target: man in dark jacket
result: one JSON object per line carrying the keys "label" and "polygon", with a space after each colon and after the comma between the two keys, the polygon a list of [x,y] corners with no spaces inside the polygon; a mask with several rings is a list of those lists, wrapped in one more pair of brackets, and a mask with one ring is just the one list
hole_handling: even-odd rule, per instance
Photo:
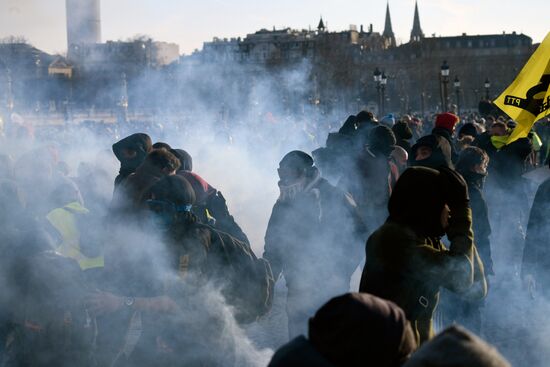
{"label": "man in dark jacket", "polygon": [[534,198],[530,212],[525,241],[521,271],[523,279],[532,295],[535,289],[541,293],[545,299],[550,300],[550,247],[549,243],[550,223],[550,179],[546,179],[538,188]]}
{"label": "man in dark jacket", "polygon": [[307,318],[326,301],[335,295],[349,290],[351,276],[362,259],[362,243],[366,236],[366,231],[352,199],[346,194],[330,184],[321,177],[310,156],[302,151],[292,151],[283,158],[279,165],[279,178],[280,196],[273,208],[265,237],[264,258],[270,262],[275,280],[283,273],[288,290],[287,297],[287,308],[289,332],[291,338],[305,332]]}
{"label": "man in dark jacket", "polygon": [[121,164],[119,174],[115,180],[115,190],[130,174],[134,173],[138,166],[144,161],[146,156],[152,149],[152,143],[151,139],[147,134],[141,133],[136,133],[125,138],[114,144],[113,144],[112,148],[115,155]]}
{"label": "man in dark jacket", "polygon": [[434,129],[432,130],[432,134],[443,137],[448,141],[451,148],[451,159],[454,164],[458,159],[458,155],[457,150],[454,143],[453,137],[456,125],[460,120],[457,116],[451,113],[447,112],[445,113],[439,114],[436,116],[435,125]]}
{"label": "man in dark jacket", "polygon": [[334,298],[319,309],[309,322],[309,340],[301,335],[280,348],[275,354],[268,367],[336,367],[340,366],[353,367],[358,366],[398,367],[402,365],[416,348],[416,343],[412,330],[403,310],[393,303],[365,293],[350,293]]}
{"label": "man in dark jacket", "polygon": [[385,126],[378,126],[371,130],[367,141],[367,145],[358,150],[352,165],[346,169],[345,173],[338,185],[345,191],[350,193],[357,204],[360,213],[364,222],[371,225],[375,228],[384,222],[386,215],[386,207],[391,191],[391,184],[392,180],[391,173],[390,156],[395,146],[396,139],[391,129]]}

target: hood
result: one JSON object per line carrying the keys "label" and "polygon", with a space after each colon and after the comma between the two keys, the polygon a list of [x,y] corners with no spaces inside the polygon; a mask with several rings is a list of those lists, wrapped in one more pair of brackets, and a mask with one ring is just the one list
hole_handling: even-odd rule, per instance
{"label": "hood", "polygon": [[317,311],[315,315],[309,322],[309,338],[313,346],[328,360],[336,366],[376,366],[380,367],[391,366],[400,366],[416,348],[416,342],[411,328],[406,318],[403,310],[393,303],[365,293],[349,293],[332,299]]}
{"label": "hood", "polygon": [[[451,159],[451,147],[449,142],[444,137],[432,134],[420,138],[413,146],[411,149],[411,153],[409,157],[409,164],[412,166],[421,166],[436,169],[442,166],[449,168],[454,168]],[[418,161],[416,159],[416,154],[419,147],[426,146],[432,148],[432,153],[430,157],[426,159]]]}
{"label": "hood", "polygon": [[400,139],[407,140],[412,139],[413,135],[412,131],[408,125],[408,124],[402,121],[398,121],[395,125],[393,125],[392,129],[396,137]]}
{"label": "hood", "polygon": [[[144,161],[146,156],[152,149],[152,143],[151,139],[147,134],[141,133],[136,133],[125,138],[112,145],[112,149],[115,155],[121,164],[121,170],[128,170],[132,172]],[[130,159],[125,158],[122,153],[124,149],[128,149],[136,151],[136,155],[134,158]]]}
{"label": "hood", "polygon": [[439,172],[433,169],[424,167],[412,167],[405,170],[398,180],[391,194],[388,205],[389,219],[397,223],[409,226],[417,233],[424,236],[442,236],[445,232],[441,224],[441,213],[446,202],[444,189],[446,184]]}
{"label": "hood", "polygon": [[180,168],[179,168],[178,172],[183,170],[186,171],[192,171],[193,169],[193,163],[192,158],[190,154],[184,150],[180,149],[170,149],[170,152],[176,156],[179,160],[181,164]]}
{"label": "hood", "polygon": [[452,326],[442,332],[433,339],[421,347],[403,367],[469,367],[473,366],[480,367],[509,367],[511,366],[495,348],[470,332],[459,326]]}

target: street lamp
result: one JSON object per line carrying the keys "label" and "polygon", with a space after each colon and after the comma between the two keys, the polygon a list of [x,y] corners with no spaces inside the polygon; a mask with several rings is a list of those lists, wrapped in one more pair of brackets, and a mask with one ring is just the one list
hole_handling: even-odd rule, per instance
{"label": "street lamp", "polygon": [[387,82],[387,77],[384,72],[382,72],[380,84],[381,90],[381,96],[382,100],[381,109],[381,115],[383,115],[385,110],[385,89]]}
{"label": "street lamp", "polygon": [[449,81],[450,68],[449,67],[446,60],[442,64],[440,73],[441,89],[442,106],[443,112],[447,111],[447,100],[448,98],[447,85]]}
{"label": "street lamp", "polygon": [[373,74],[374,83],[375,81],[376,85],[378,100],[379,113],[381,113],[380,111],[382,110],[381,93],[382,74],[378,68],[377,66]]}
{"label": "street lamp", "polygon": [[485,90],[486,94],[486,98],[488,101],[490,97],[489,96],[490,86],[491,86],[490,82],[488,78],[487,77],[484,83]]}
{"label": "street lamp", "polygon": [[457,110],[457,112],[460,116],[460,87],[461,85],[457,75],[454,80],[454,85],[456,96]]}

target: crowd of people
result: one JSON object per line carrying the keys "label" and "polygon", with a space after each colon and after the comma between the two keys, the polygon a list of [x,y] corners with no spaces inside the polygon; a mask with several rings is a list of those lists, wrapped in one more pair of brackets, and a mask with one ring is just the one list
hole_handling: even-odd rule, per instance
{"label": "crowd of people", "polygon": [[[508,289],[522,289],[532,298],[549,299],[550,251],[547,242],[550,220],[545,217],[550,201],[550,118],[537,122],[528,137],[507,141],[516,122],[499,117],[442,113],[432,116],[380,116],[364,110],[347,118],[336,131],[295,124],[291,135],[301,135],[306,144],[284,153],[277,168],[279,193],[268,221],[261,255],[230,209],[222,192],[195,171],[189,146],[171,146],[158,134],[126,126],[124,138],[111,126],[94,132],[100,146],[91,157],[81,156],[85,140],[74,142],[58,131],[38,139],[30,127],[20,124],[5,125],[0,152],[0,220],[2,293],[0,300],[0,366],[241,366],[262,364],[243,356],[243,344],[249,342],[242,329],[273,316],[276,290],[284,278],[287,344],[268,345],[275,351],[268,366],[510,366],[509,362],[489,343],[502,347],[484,312],[488,297]],[[214,137],[216,155],[232,143],[231,133],[223,130]],[[264,139],[266,147],[275,128],[271,126]],[[228,174],[239,175],[237,163]]]}

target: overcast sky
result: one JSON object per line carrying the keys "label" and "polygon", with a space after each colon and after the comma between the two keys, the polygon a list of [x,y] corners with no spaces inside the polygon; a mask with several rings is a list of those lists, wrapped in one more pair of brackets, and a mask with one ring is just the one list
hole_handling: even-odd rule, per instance
{"label": "overcast sky", "polygon": [[[138,34],[146,34],[155,39],[179,44],[182,53],[189,53],[214,37],[242,37],[262,28],[284,27],[301,28],[316,27],[321,14],[332,31],[349,29],[350,24],[367,26],[372,23],[375,31],[383,31],[386,0],[166,0],[103,0],[101,5],[102,33],[103,41],[126,39]],[[550,0],[419,0],[419,9],[422,29],[426,35],[490,34],[515,31],[531,36],[535,42],[540,42],[550,30]],[[65,0],[0,0],[0,38],[12,35],[25,36],[34,46],[51,53],[66,52]],[[399,41],[408,42],[413,19],[414,0],[389,0],[394,32]]]}

